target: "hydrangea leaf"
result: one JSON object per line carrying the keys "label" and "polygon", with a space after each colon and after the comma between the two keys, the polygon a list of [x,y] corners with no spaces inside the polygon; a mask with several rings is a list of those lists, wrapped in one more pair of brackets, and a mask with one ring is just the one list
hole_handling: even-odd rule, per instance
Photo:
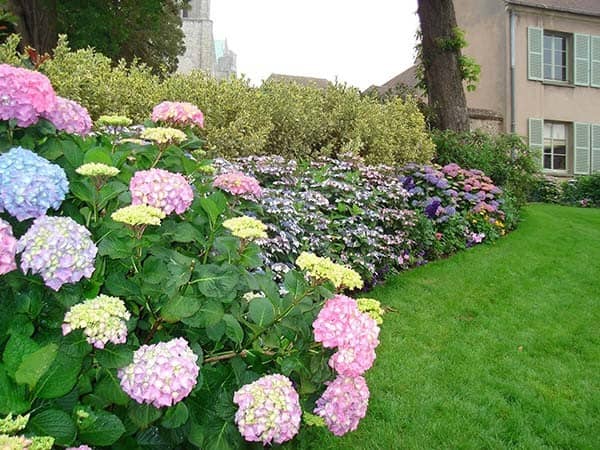
{"label": "hydrangea leaf", "polygon": [[15,380],[20,384],[27,384],[33,390],[37,383],[50,367],[56,357],[58,349],[58,345],[51,343],[24,357],[15,373]]}
{"label": "hydrangea leaf", "polygon": [[55,444],[69,446],[75,439],[77,431],[74,421],[66,412],[54,409],[50,409],[41,412],[31,417],[27,429],[34,432],[37,436],[51,436],[55,438]]}

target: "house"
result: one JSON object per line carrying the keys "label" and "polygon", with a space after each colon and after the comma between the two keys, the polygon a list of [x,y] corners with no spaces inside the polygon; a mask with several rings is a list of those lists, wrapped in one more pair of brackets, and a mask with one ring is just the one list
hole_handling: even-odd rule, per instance
{"label": "house", "polygon": [[[464,53],[475,58],[481,67],[481,81],[475,91],[466,93],[473,129],[483,127],[495,120],[499,131],[513,132],[525,137],[530,146],[539,151],[541,168],[549,175],[567,176],[600,172],[600,0],[454,0],[458,26],[466,31],[466,38],[469,44]],[[479,113],[479,126],[472,121]]]}

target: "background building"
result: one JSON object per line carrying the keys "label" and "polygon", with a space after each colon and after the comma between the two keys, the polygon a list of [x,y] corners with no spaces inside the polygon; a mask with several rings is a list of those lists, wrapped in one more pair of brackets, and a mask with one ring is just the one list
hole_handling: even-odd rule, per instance
{"label": "background building", "polygon": [[226,41],[215,41],[213,34],[213,23],[210,17],[210,0],[191,0],[187,9],[182,10],[182,29],[184,33],[185,53],[179,57],[178,73],[184,73],[200,69],[217,78],[225,78],[236,74],[236,54],[229,49]]}

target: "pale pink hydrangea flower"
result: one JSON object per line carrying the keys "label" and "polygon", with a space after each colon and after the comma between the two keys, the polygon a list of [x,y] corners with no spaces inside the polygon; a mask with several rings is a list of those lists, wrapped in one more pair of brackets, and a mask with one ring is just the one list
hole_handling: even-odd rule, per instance
{"label": "pale pink hydrangea flower", "polygon": [[86,108],[74,101],[57,96],[54,108],[44,114],[43,117],[49,121],[55,126],[57,130],[64,131],[68,133],[84,136],[90,134],[92,127],[92,121]]}
{"label": "pale pink hydrangea flower", "polygon": [[92,448],[86,445],[81,445],[77,447],[69,447],[65,449],[67,450],[93,450]]}
{"label": "pale pink hydrangea flower", "polygon": [[151,345],[144,345],[134,352],[133,362],[118,371],[121,389],[137,402],[151,404],[158,408],[165,406],[172,406],[188,396],[196,384],[199,371],[197,363],[198,357],[190,348],[187,341],[183,338],[176,338],[169,341]]}
{"label": "pale pink hydrangea flower", "polygon": [[278,374],[264,376],[253,383],[245,385],[234,394],[233,401],[240,407],[235,415],[235,421],[242,436],[249,442],[261,442],[264,446],[274,442],[278,444],[291,440],[298,433],[302,414],[299,402],[299,397],[288,377]]}
{"label": "pale pink hydrangea flower", "polygon": [[0,220],[0,276],[14,270],[17,268],[15,257],[17,246],[17,241],[13,234],[11,225],[7,222],[1,219]]}
{"label": "pale pink hydrangea flower", "polygon": [[174,211],[178,214],[181,214],[187,210],[191,204],[194,197],[193,191],[189,183],[184,176],[178,173],[174,173],[161,169],[150,169],[136,172],[130,182],[130,189],[132,197],[132,205],[147,205],[160,209],[167,215]]}
{"label": "pale pink hydrangea flower", "polygon": [[337,347],[338,351],[331,357],[329,364],[338,374],[348,376],[357,376],[361,375],[372,366],[376,356],[375,349],[378,345],[379,327],[375,319],[359,310],[357,302],[353,299],[342,295],[336,295],[325,303],[313,324],[315,341],[322,343],[324,348],[332,348]]}
{"label": "pale pink hydrangea flower", "polygon": [[364,377],[348,377],[340,376],[330,382],[322,395],[317,401],[314,413],[324,419],[329,430],[336,436],[342,436],[348,432],[356,430],[360,421],[366,414],[370,393]]}
{"label": "pale pink hydrangea flower", "polygon": [[15,119],[19,127],[27,127],[36,123],[41,115],[50,111],[54,108],[56,101],[56,95],[48,78],[41,73],[0,63],[0,120],[8,120]]}
{"label": "pale pink hydrangea flower", "polygon": [[187,102],[178,102],[164,101],[153,108],[151,119],[155,122],[163,122],[173,126],[197,126],[200,128],[204,128],[204,114],[194,105]]}
{"label": "pale pink hydrangea flower", "polygon": [[213,186],[221,189],[234,195],[238,195],[244,197],[260,198],[262,195],[262,191],[258,181],[254,177],[248,176],[238,171],[234,171],[217,176],[213,182]]}

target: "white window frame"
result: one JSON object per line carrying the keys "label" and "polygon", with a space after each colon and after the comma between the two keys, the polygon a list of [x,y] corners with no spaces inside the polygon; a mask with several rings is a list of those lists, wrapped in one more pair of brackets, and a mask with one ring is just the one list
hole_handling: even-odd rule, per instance
{"label": "white window frame", "polygon": [[[542,66],[543,80],[555,83],[570,83],[571,76],[570,76],[572,65],[570,58],[572,58],[572,54],[570,50],[572,35],[564,33],[551,31],[543,30],[542,41]],[[555,43],[557,38],[563,40],[565,52],[565,65],[559,64],[555,61],[556,53]],[[551,62],[546,62],[546,37],[552,38],[551,39],[552,44],[550,49],[551,55]],[[564,67],[565,71],[565,79],[559,79],[553,78],[556,72],[556,67]],[[551,68],[552,78],[546,78],[546,67],[548,64]]]}
{"label": "white window frame", "polygon": [[[568,173],[569,165],[569,136],[570,132],[569,123],[557,121],[550,121],[544,120],[544,125],[542,137],[543,137],[542,158],[542,168],[544,172],[549,173],[564,174]],[[562,156],[564,155],[554,153],[555,143],[564,142],[565,150],[564,156],[565,164],[565,169],[554,169],[554,160],[555,156]],[[553,137],[554,133],[553,128],[555,126],[564,126],[564,140],[558,140]],[[545,157],[550,154],[550,168],[545,167]],[[550,125],[550,137],[546,137],[546,129],[547,125]],[[550,141],[550,152],[546,153],[547,141]]]}

